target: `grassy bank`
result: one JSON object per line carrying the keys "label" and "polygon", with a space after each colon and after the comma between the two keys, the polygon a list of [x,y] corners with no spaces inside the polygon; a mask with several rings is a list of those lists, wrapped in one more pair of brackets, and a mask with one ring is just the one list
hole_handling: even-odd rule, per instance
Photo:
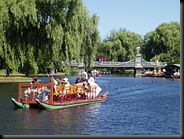
{"label": "grassy bank", "polygon": [[14,77],[8,76],[10,77],[0,77],[0,80],[31,80],[33,78],[31,77]]}
{"label": "grassy bank", "polygon": [[0,81],[1,83],[6,82],[4,83],[9,82],[30,82],[32,79],[32,77],[16,77],[8,76],[10,77],[2,76],[0,77]]}
{"label": "grassy bank", "polygon": [[43,74],[33,75],[27,76],[24,74],[13,71],[12,72],[9,76],[6,76],[6,71],[5,69],[1,69],[0,72],[0,80],[1,84],[3,82],[29,82],[31,81],[33,77],[37,77],[40,78],[38,77],[49,76],[58,76],[63,77],[67,75],[68,74],[59,72],[55,74]]}

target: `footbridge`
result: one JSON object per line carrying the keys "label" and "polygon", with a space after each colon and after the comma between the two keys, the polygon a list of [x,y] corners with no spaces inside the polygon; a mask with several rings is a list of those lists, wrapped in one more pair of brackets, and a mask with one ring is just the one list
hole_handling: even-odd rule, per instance
{"label": "footbridge", "polygon": [[[149,62],[143,59],[142,59],[140,55],[136,55],[135,59],[133,59],[129,61],[123,62],[107,61],[94,61],[94,63],[92,65],[93,68],[113,68],[118,67],[122,68],[120,67],[127,68],[133,68],[135,69],[134,74],[135,72],[135,76],[141,76],[142,74],[142,70],[146,68],[165,68],[163,67],[167,66],[167,62],[158,62],[160,61],[154,62]],[[82,63],[83,62],[79,63],[75,61],[71,61],[71,62],[70,66],[73,67],[84,68],[84,64]]]}
{"label": "footbridge", "polygon": [[[154,62],[150,62],[143,59],[141,54],[140,54],[138,50],[137,53],[134,59],[133,59],[129,61],[123,62],[107,61],[94,61],[94,63],[92,65],[93,68],[112,68],[117,67],[130,68],[134,68],[134,74],[137,78],[137,76],[142,76],[142,73],[143,69],[148,68],[165,68],[163,67],[167,66],[167,62],[158,62],[160,61]],[[74,67],[83,68],[84,66],[83,62],[79,63],[74,60],[75,61],[71,61],[70,66]],[[63,63],[64,65],[64,62]]]}
{"label": "footbridge", "polygon": [[98,67],[127,67],[134,68],[138,67],[145,68],[157,68],[157,67],[161,68],[166,66],[168,64],[165,62],[149,62],[144,60],[144,59],[140,62],[136,62],[134,59],[126,62],[122,62],[106,61],[98,62],[100,61],[94,61],[94,63],[92,67],[95,67],[93,68]]}
{"label": "footbridge", "polygon": [[[167,62],[150,62],[146,61],[143,59],[142,58],[141,62],[136,62],[134,59],[126,62],[122,62],[106,61],[94,61],[94,63],[92,65],[93,68],[107,68],[105,67],[109,68],[118,67],[123,67],[134,68],[138,67],[145,68],[158,68],[156,67],[162,68],[166,66],[167,66]],[[82,63],[83,62],[79,63],[75,61],[71,61],[71,62],[70,66],[73,67],[78,67],[80,68],[84,66],[84,64]]]}

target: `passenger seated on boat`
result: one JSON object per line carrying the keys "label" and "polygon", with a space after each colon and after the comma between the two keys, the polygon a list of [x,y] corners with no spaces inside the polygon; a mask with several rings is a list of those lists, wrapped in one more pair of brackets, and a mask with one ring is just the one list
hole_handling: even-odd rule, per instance
{"label": "passenger seated on boat", "polygon": [[50,88],[49,90],[48,87],[44,87],[44,85],[39,91],[39,99],[43,101],[47,101],[48,100],[48,96],[50,92]]}
{"label": "passenger seated on boat", "polygon": [[34,85],[34,88],[28,87],[24,92],[25,100],[34,100],[36,97],[37,99],[37,97],[39,94],[39,88],[36,88]]}
{"label": "passenger seated on boat", "polygon": [[87,71],[86,73],[85,70],[82,74],[82,76],[84,79],[88,79]]}
{"label": "passenger seated on boat", "polygon": [[28,87],[24,92],[25,100],[27,100],[31,92],[31,87]]}
{"label": "passenger seated on boat", "polygon": [[63,93],[64,96],[65,94],[70,92],[70,87],[69,89],[70,85],[70,81],[69,83],[68,78],[65,78],[60,81],[61,82],[61,86],[64,86]]}
{"label": "passenger seated on boat", "polygon": [[53,83],[54,91],[54,93],[58,94],[56,87],[58,84],[58,82],[52,75],[51,79],[51,83]]}
{"label": "passenger seated on boat", "polygon": [[[95,81],[95,79],[92,75],[90,71],[88,73],[88,81],[90,84],[90,85],[95,87],[96,92],[95,93],[95,97],[98,96],[98,95],[102,89]],[[94,94],[94,93],[93,92],[93,94]]]}
{"label": "passenger seated on boat", "polygon": [[[35,99],[33,98],[35,94],[33,94],[36,90],[37,87],[36,86],[32,86],[32,84],[37,83],[37,78],[35,77],[33,77],[32,81],[30,83],[30,87],[29,87],[24,91],[24,95],[26,100],[28,99],[28,97],[33,97],[29,99]],[[31,95],[32,95],[33,96],[31,96]]]}
{"label": "passenger seated on boat", "polygon": [[77,86],[76,89],[76,97],[77,99],[81,99],[86,98],[85,91],[86,93],[86,90],[84,86],[82,84],[81,86]]}
{"label": "passenger seated on boat", "polygon": [[83,79],[82,82],[82,87],[83,85],[85,89],[86,88],[87,90],[88,86],[88,80],[87,79]]}
{"label": "passenger seated on boat", "polygon": [[[99,95],[99,94],[102,89],[96,82],[92,82],[88,81],[89,82],[91,87],[95,88],[96,92],[92,94],[95,94],[95,97]],[[93,89],[92,88],[92,90],[93,90]]]}
{"label": "passenger seated on boat", "polygon": [[91,91],[91,87],[89,82],[87,82],[87,85],[86,83],[85,88],[86,92],[90,92]]}
{"label": "passenger seated on boat", "polygon": [[63,78],[62,80],[61,78],[60,84],[61,82],[61,86],[69,86],[70,85],[70,81],[69,83],[68,78]]}
{"label": "passenger seated on boat", "polygon": [[83,85],[82,80],[78,77],[77,76],[75,83],[75,85],[79,86],[82,85]]}
{"label": "passenger seated on boat", "polygon": [[82,82],[82,86],[80,87],[81,91],[82,92],[78,91],[79,92],[78,95],[79,96],[83,97],[81,98],[86,98],[86,93],[89,92],[90,92],[90,87],[91,89],[89,82],[88,84],[88,80],[87,79],[83,79]]}
{"label": "passenger seated on boat", "polygon": [[86,80],[83,85],[85,90],[85,93],[84,93],[87,98],[91,98],[92,94],[91,96],[92,91],[92,87],[88,81],[89,80]]}
{"label": "passenger seated on boat", "polygon": [[75,83],[76,84],[81,82],[80,78],[78,77],[77,76]]}
{"label": "passenger seated on boat", "polygon": [[30,84],[37,83],[38,81],[39,80],[35,77],[33,77],[32,82],[31,80]]}
{"label": "passenger seated on boat", "polygon": [[95,79],[91,72],[88,72],[88,81],[91,82],[95,82]]}

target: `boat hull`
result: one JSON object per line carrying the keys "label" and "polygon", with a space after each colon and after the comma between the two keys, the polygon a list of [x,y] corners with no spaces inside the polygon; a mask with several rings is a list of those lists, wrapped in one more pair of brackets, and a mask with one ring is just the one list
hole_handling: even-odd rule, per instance
{"label": "boat hull", "polygon": [[61,109],[73,107],[77,106],[86,105],[94,103],[101,102],[105,101],[107,96],[107,93],[95,99],[87,100],[73,101],[75,102],[61,103],[51,104],[43,102],[37,99],[36,100],[37,104],[43,109],[51,109],[49,110],[56,109]]}
{"label": "boat hull", "polygon": [[13,98],[11,98],[11,100],[13,103],[16,109],[17,108],[22,108],[26,109],[31,108],[37,108],[38,106],[36,102],[34,101],[30,102],[24,101],[19,101]]}
{"label": "boat hull", "polygon": [[18,101],[13,98],[11,98],[12,101],[16,109],[17,108],[30,108],[30,104],[26,104]]}

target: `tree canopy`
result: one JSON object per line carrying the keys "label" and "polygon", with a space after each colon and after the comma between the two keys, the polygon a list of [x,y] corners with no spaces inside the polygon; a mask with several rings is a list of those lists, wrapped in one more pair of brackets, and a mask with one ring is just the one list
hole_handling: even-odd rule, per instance
{"label": "tree canopy", "polygon": [[8,67],[16,71],[30,75],[28,74],[46,73],[48,68],[54,68],[58,70],[68,70],[62,66],[62,61],[68,64],[70,69],[70,60],[77,60],[77,62],[84,61],[85,70],[90,69],[96,55],[102,55],[108,58],[106,60],[123,61],[133,60],[136,53],[136,47],[140,46],[143,58],[148,61],[154,61],[158,60],[166,62],[169,64],[176,63],[180,63],[180,24],[176,22],[166,23],[160,24],[154,31],[148,32],[142,39],[141,35],[122,29],[118,31],[114,31],[104,40],[100,42],[99,32],[97,27],[98,25],[99,17],[96,15],[89,16],[88,12],[82,0],[0,0],[0,69]]}
{"label": "tree canopy", "polygon": [[110,36],[106,38],[100,47],[98,47],[98,51],[100,54],[100,52],[104,54],[107,58],[108,60],[121,61],[128,61],[134,59],[135,54],[137,45],[138,46],[141,46],[142,42],[141,36],[138,34],[124,30],[119,30],[121,31],[113,32],[112,32]]}
{"label": "tree canopy", "polygon": [[118,31],[112,31],[110,35],[98,46],[98,55],[102,55],[107,57],[108,60],[123,61],[128,61],[134,59],[134,58],[136,54],[136,47],[140,46],[141,50],[140,51],[144,59],[148,61],[152,61],[154,62],[158,60],[163,62],[167,62],[168,65],[176,63],[180,63],[180,24],[177,22],[172,22],[170,23],[164,23],[160,25],[153,31],[151,31],[144,35],[143,38],[138,34],[131,32],[130,32],[125,29],[121,29]]}
{"label": "tree canopy", "polygon": [[164,23],[158,26],[155,30],[148,33],[144,36],[143,45],[141,48],[142,53],[145,59],[149,61],[154,61],[158,60],[166,62],[169,64],[178,63],[180,63],[180,24],[176,22],[172,22],[170,23]]}
{"label": "tree canopy", "polygon": [[96,51],[96,44],[98,40],[99,36],[98,29],[97,31],[98,17],[95,15],[89,16],[87,10],[83,4],[82,0],[39,0],[0,0],[0,41],[0,52],[1,68],[5,68],[7,66],[14,70],[28,74],[35,74],[39,72],[43,73],[46,72],[47,68],[61,67],[61,61],[65,61],[69,63],[72,59],[76,59],[77,61],[81,61],[83,57],[88,61],[86,68],[90,66]]}

